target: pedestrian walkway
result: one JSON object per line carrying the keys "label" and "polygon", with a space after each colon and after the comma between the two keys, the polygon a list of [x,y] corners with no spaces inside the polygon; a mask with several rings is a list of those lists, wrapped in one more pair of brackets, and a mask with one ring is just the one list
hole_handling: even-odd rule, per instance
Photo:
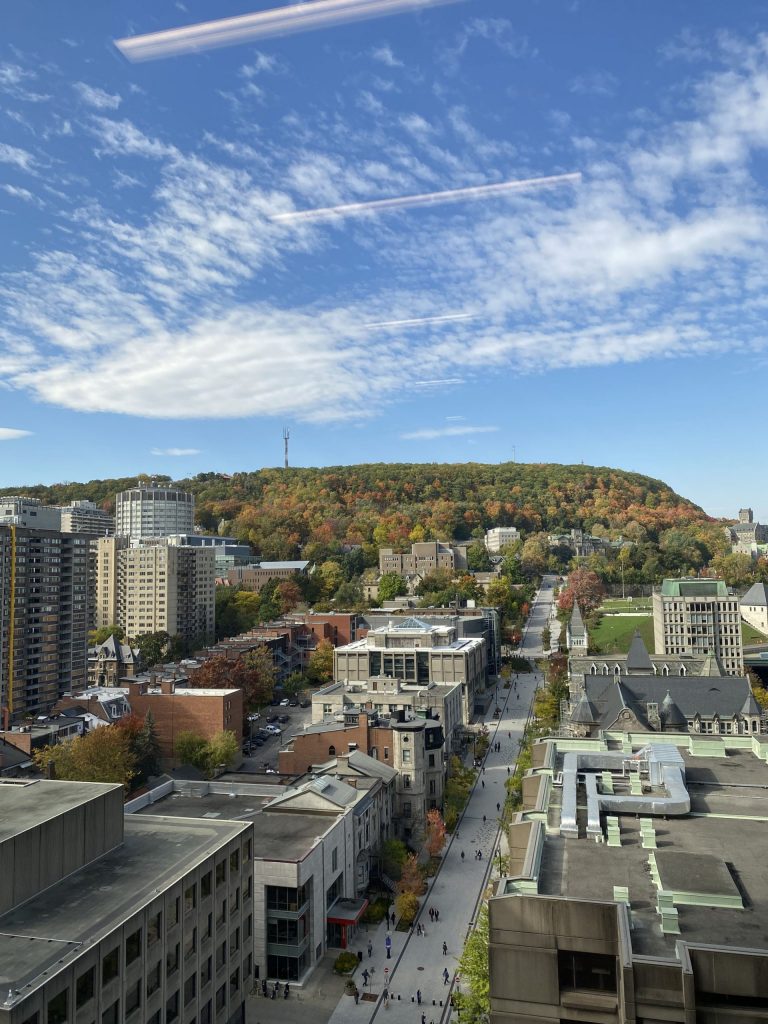
{"label": "pedestrian walkway", "polygon": [[[370,959],[363,944],[364,961],[355,976],[359,989],[377,996],[375,1003],[362,998],[357,1006],[350,997],[342,997],[330,1019],[330,1024],[345,1024],[350,1021],[366,1024],[378,1016],[395,1024],[421,1024],[422,1011],[428,1024],[436,1024],[449,1018],[449,994],[460,979],[456,979],[456,969],[468,933],[474,923],[481,897],[494,868],[498,874],[497,854],[499,831],[497,803],[504,804],[508,766],[514,766],[535,690],[542,678],[536,673],[522,673],[517,680],[517,689],[499,687],[497,701],[492,701],[485,722],[489,732],[490,747],[462,818],[444,853],[440,870],[422,899],[420,913],[410,933],[391,931],[392,959],[386,960],[386,927],[383,923],[372,935],[373,953]],[[527,649],[540,649],[540,624],[526,631]],[[361,973],[363,968],[370,970],[370,985],[364,989]],[[433,922],[429,917],[430,908],[438,910],[440,920]],[[492,717],[496,704],[503,709],[499,720]],[[390,998],[386,1002],[381,998],[386,987]],[[421,923],[423,935],[417,935],[416,924]],[[536,609],[546,624],[546,612]],[[442,973],[448,968],[448,984]],[[421,992],[421,1007],[417,1000],[417,992]],[[500,751],[492,750],[498,740]],[[443,954],[443,943],[447,943],[447,953]]]}

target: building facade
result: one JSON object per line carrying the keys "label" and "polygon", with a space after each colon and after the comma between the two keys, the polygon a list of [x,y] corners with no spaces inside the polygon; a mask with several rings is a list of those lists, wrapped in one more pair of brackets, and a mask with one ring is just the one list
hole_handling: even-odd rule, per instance
{"label": "building facade", "polygon": [[60,508],[61,524],[61,531],[69,533],[83,533],[95,537],[112,535],[115,531],[115,524],[114,517],[94,503],[87,500],[78,500]]}
{"label": "building facade", "polygon": [[485,545],[489,553],[494,554],[498,554],[505,546],[516,543],[520,538],[519,532],[516,527],[506,526],[492,528],[488,530],[485,535]]}
{"label": "building facade", "polygon": [[94,617],[97,628],[115,624],[122,627],[127,636],[134,638],[145,633],[165,631],[190,643],[204,644],[213,640],[215,608],[215,551],[209,547],[185,547],[170,545],[163,540],[129,547],[125,538],[118,536],[98,539],[96,546],[96,612]]}
{"label": "building facade", "polygon": [[160,1024],[164,1021],[243,1024],[245,998],[253,972],[253,825],[248,822],[125,817],[122,785],[41,780],[6,782],[0,779],[0,816],[11,825],[3,831],[0,855],[3,865],[14,865],[0,890],[0,973],[6,994],[0,1005],[0,1024],[64,1024],[71,1021],[99,1021],[103,1024]]}
{"label": "building facade", "polygon": [[392,572],[407,576],[417,575],[426,576],[438,570],[467,570],[467,552],[468,544],[464,543],[453,544],[439,541],[426,541],[412,544],[410,553],[397,553],[391,548],[379,548],[379,570],[382,574]]}
{"label": "building facade", "polygon": [[182,534],[194,533],[194,496],[174,488],[156,487],[142,487],[127,490],[116,494],[115,519],[115,532],[119,535],[128,537],[133,541]]}
{"label": "building facade", "polygon": [[717,657],[726,675],[744,675],[740,609],[738,596],[722,580],[694,579],[665,579],[661,588],[653,593],[653,613],[655,646],[656,654],[666,654]]}
{"label": "building facade", "polygon": [[754,583],[739,601],[740,611],[742,619],[764,634],[768,636],[768,586],[764,583]]}
{"label": "building facade", "polygon": [[75,685],[84,685],[87,677],[88,581],[88,541],[86,537],[0,524],[0,702],[12,720],[48,710],[61,694]]}
{"label": "building facade", "polygon": [[304,560],[272,561],[264,561],[260,560],[251,565],[237,567],[227,572],[227,583],[231,586],[239,586],[246,590],[259,593],[270,580],[289,580],[296,574],[306,575],[311,564]]}
{"label": "building facade", "polygon": [[56,506],[45,506],[40,499],[25,496],[9,495],[0,497],[0,525],[14,525],[31,529],[61,531],[61,510]]}

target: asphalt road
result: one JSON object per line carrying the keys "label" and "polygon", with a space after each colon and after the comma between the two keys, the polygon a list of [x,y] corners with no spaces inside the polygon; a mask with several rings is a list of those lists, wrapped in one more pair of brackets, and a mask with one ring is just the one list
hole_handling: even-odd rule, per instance
{"label": "asphalt road", "polygon": [[257,772],[264,771],[267,766],[276,770],[279,750],[284,747],[290,738],[311,722],[312,706],[306,708],[294,707],[275,707],[269,706],[261,712],[261,718],[253,724],[253,735],[257,733],[259,728],[266,726],[268,716],[275,714],[289,714],[290,722],[283,724],[278,722],[274,723],[280,727],[282,731],[280,736],[276,736],[264,741],[263,745],[255,748],[252,756],[243,756],[241,770],[248,772]]}
{"label": "asphalt road", "polygon": [[553,590],[558,578],[555,574],[543,576],[541,586],[534,599],[518,653],[523,657],[534,658],[542,658],[544,654],[541,642],[541,635],[544,628],[549,624],[551,608],[553,601]]}

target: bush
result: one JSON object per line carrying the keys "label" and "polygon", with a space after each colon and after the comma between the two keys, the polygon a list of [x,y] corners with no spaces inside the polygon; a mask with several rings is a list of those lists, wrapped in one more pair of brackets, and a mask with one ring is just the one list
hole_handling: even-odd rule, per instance
{"label": "bush", "polygon": [[418,912],[419,908],[419,900],[415,893],[408,891],[404,891],[397,896],[395,902],[396,912],[400,920],[401,925],[410,927]]}
{"label": "bush", "polygon": [[382,866],[385,873],[395,881],[399,880],[401,875],[402,869],[407,857],[408,852],[404,843],[396,838],[385,841],[382,847]]}
{"label": "bush", "polygon": [[357,967],[358,961],[356,954],[349,951],[344,951],[339,954],[334,962],[334,971],[338,974],[348,974]]}
{"label": "bush", "polygon": [[369,904],[363,916],[363,922],[371,924],[377,924],[381,922],[388,913],[389,902],[385,897],[380,897]]}

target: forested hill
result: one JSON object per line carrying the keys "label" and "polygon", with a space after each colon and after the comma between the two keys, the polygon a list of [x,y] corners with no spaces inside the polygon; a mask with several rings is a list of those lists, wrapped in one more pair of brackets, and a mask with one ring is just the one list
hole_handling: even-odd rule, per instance
{"label": "forested hill", "polygon": [[[307,558],[343,544],[408,545],[413,538],[463,539],[495,525],[513,525],[525,531],[559,532],[576,526],[589,530],[597,523],[610,530],[636,530],[636,523],[650,540],[669,528],[708,522],[704,511],[656,479],[615,469],[577,465],[504,463],[498,464],[370,464],[321,468],[266,469],[229,476],[210,472],[174,482],[196,494],[197,520],[206,531],[226,533],[250,541],[265,558],[295,557],[302,545]],[[149,481],[148,476],[43,486],[20,486],[2,489],[4,493],[25,493],[56,505],[87,497],[112,511],[115,492]],[[157,482],[168,483],[170,478],[157,476]]]}

